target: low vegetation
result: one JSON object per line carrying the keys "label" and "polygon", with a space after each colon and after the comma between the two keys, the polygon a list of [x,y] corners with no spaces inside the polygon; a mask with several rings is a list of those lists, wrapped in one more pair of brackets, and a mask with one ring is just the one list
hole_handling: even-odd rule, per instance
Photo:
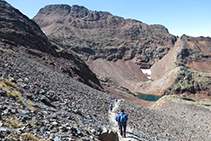
{"label": "low vegetation", "polygon": [[15,88],[17,88],[17,86],[12,82],[6,79],[4,79],[4,83],[8,86]]}
{"label": "low vegetation", "polygon": [[34,135],[30,133],[26,133],[24,138],[22,139],[26,140],[39,141],[39,139],[34,136]]}
{"label": "low vegetation", "polygon": [[14,98],[20,97],[20,92],[15,89],[16,88],[18,87],[14,84],[16,83],[10,82],[10,81],[6,79],[2,79],[1,81],[0,79],[0,89],[4,90],[6,92],[7,96]]}
{"label": "low vegetation", "polygon": [[207,91],[207,92],[211,91],[211,75],[207,73],[204,73],[192,70],[186,67],[180,67],[177,73],[174,81],[170,87],[168,88],[166,92],[171,93],[171,92],[179,94],[179,93],[188,92],[195,94],[198,91]]}

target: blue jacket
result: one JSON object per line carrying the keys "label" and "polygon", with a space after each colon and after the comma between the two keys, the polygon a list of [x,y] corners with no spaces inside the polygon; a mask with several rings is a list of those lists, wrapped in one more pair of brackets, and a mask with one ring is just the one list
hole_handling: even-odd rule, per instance
{"label": "blue jacket", "polygon": [[109,106],[112,110],[113,106],[111,103]]}
{"label": "blue jacket", "polygon": [[[122,112],[118,115],[117,120],[119,124],[120,125],[125,126],[127,123],[128,117],[125,113]],[[120,120],[121,116],[123,116],[125,114],[126,123],[125,121],[125,123],[121,123]]]}

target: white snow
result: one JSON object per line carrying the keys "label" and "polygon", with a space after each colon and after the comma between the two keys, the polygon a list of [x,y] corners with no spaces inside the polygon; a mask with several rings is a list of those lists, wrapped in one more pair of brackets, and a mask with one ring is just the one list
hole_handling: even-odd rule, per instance
{"label": "white snow", "polygon": [[151,70],[149,69],[141,69],[144,74],[151,75]]}
{"label": "white snow", "polygon": [[151,79],[151,75],[150,77],[151,73],[151,70],[149,69],[141,69],[144,74],[146,74],[148,79]]}

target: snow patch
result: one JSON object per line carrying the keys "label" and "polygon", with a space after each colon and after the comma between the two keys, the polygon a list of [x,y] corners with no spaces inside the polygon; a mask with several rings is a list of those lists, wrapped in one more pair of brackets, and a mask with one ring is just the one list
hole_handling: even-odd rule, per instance
{"label": "snow patch", "polygon": [[141,69],[141,70],[144,74],[151,75],[151,73],[152,73],[150,69]]}
{"label": "snow patch", "polygon": [[151,70],[149,69],[141,69],[144,74],[148,76],[146,77],[149,79],[151,79]]}
{"label": "snow patch", "polygon": [[144,74],[151,75],[151,70],[149,69],[141,69]]}

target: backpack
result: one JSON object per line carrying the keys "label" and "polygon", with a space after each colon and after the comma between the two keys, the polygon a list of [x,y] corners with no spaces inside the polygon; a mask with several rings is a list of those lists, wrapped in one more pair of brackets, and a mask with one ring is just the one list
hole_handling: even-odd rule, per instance
{"label": "backpack", "polygon": [[120,115],[120,123],[122,124],[126,123],[126,114],[122,115]]}

